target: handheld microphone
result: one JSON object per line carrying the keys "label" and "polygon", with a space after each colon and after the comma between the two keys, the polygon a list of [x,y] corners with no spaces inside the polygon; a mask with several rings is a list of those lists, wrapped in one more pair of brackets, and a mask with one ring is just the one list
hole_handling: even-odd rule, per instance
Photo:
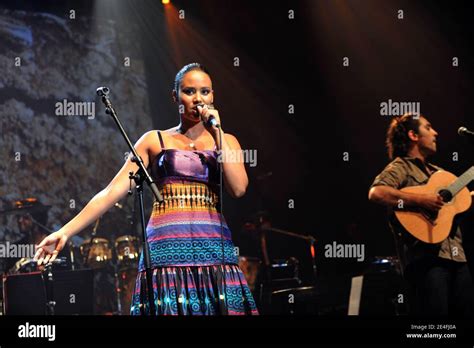
{"label": "handheld microphone", "polygon": [[207,124],[210,126],[214,126],[218,128],[220,127],[219,123],[217,121],[214,116],[211,115],[208,119]]}
{"label": "handheld microphone", "polygon": [[474,137],[474,132],[469,130],[465,127],[460,127],[458,130],[458,134],[462,136]]}
{"label": "handheld microphone", "polygon": [[[215,117],[212,115],[210,115],[206,123],[209,127],[214,126],[218,128],[220,127],[220,125],[217,121]],[[199,110],[198,108],[199,106],[202,107],[206,106],[206,104],[201,104],[203,103],[196,105],[196,109],[198,112],[199,114]],[[209,109],[213,109],[213,105],[211,104],[212,105],[207,105]]]}

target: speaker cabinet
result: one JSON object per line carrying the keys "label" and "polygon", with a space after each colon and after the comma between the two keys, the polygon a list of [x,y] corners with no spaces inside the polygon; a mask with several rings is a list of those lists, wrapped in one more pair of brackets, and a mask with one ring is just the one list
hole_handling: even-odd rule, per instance
{"label": "speaker cabinet", "polygon": [[[59,315],[89,315],[93,314],[93,270],[76,270],[74,271],[55,271],[53,285],[53,299],[56,303],[54,307],[54,314]],[[4,314],[9,315],[47,315],[46,307],[47,297],[46,285],[41,272],[32,272],[32,273],[9,275],[3,277],[4,307]]]}

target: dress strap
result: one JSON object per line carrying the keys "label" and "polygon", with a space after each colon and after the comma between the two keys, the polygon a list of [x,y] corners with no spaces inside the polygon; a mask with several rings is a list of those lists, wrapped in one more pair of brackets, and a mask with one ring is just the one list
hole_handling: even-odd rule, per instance
{"label": "dress strap", "polygon": [[157,131],[160,143],[161,149],[163,150],[165,149],[164,144],[161,133],[159,130]]}

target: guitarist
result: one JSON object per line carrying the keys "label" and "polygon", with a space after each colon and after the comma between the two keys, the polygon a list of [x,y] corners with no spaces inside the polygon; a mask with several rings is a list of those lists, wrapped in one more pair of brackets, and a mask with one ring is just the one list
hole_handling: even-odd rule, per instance
{"label": "guitarist", "polygon": [[444,203],[439,194],[418,194],[399,191],[406,186],[425,185],[432,174],[441,168],[428,162],[427,158],[436,153],[436,143],[438,134],[426,118],[412,114],[406,114],[392,120],[387,132],[386,143],[391,161],[375,179],[369,191],[369,200],[389,207],[389,224],[394,235],[403,273],[411,290],[412,302],[410,308],[411,314],[433,316],[452,315],[463,317],[474,317],[474,284],[467,264],[462,241],[462,233],[455,220],[450,235],[440,244],[428,244],[417,239],[407,232],[396,219],[393,212],[393,208],[422,208],[436,212],[442,208]]}

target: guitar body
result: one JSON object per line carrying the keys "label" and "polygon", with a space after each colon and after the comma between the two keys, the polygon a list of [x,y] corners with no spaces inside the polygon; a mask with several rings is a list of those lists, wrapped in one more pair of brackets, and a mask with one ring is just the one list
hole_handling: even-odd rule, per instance
{"label": "guitar body", "polygon": [[[445,202],[444,206],[440,210],[435,218],[431,219],[419,211],[398,210],[394,212],[402,226],[411,234],[418,239],[426,243],[439,243],[446,239],[450,233],[455,215],[464,212],[471,206],[472,198],[468,189],[464,186],[449,202]],[[445,189],[455,181],[457,177],[451,173],[446,171],[438,171],[431,176],[427,184],[418,186],[405,187],[400,191],[418,194],[429,194],[438,193],[440,190]]]}

